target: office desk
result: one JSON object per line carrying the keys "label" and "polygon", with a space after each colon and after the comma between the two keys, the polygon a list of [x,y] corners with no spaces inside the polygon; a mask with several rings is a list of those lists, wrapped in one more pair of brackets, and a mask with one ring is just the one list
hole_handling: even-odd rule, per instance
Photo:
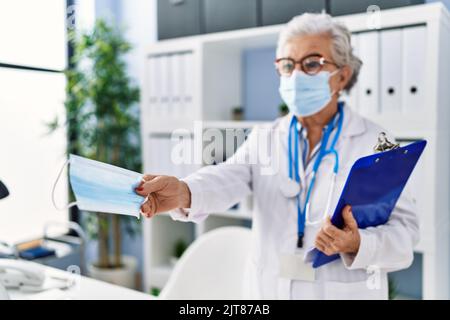
{"label": "office desk", "polygon": [[36,293],[21,292],[17,290],[8,290],[8,294],[12,300],[148,300],[157,299],[153,296],[126,288],[100,281],[89,278],[83,276],[73,275],[62,270],[46,267],[46,272],[47,278],[45,286],[53,284],[55,280],[50,279],[49,276],[65,279],[74,279],[74,286],[67,290],[53,289],[44,292]]}

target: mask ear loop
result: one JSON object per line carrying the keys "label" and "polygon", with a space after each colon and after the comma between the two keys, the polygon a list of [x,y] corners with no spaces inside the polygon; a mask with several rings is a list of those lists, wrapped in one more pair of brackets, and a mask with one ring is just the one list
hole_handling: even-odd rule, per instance
{"label": "mask ear loop", "polygon": [[[340,94],[341,96],[341,90],[333,90],[331,93],[331,97],[334,97],[332,96],[337,95],[339,99]],[[330,73],[329,78],[330,78],[334,76],[340,72],[343,69],[339,68]]]}
{"label": "mask ear loop", "polygon": [[60,207],[56,204],[55,197],[55,192],[57,184],[63,172],[65,167],[69,164],[70,160],[67,160],[63,165],[60,170],[56,179],[53,185],[52,192],[52,201],[53,205],[58,211],[62,211],[68,209],[77,205],[77,202],[73,202],[64,207]]}

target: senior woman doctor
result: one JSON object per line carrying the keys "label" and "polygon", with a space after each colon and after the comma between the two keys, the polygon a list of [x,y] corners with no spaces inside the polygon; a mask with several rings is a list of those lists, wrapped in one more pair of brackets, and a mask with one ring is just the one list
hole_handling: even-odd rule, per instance
{"label": "senior woman doctor", "polygon": [[[176,220],[199,222],[209,213],[225,210],[252,193],[254,197],[253,228],[253,250],[246,278],[249,298],[290,299],[387,299],[387,272],[408,267],[413,260],[413,248],[418,239],[418,225],[412,199],[407,191],[403,192],[387,225],[359,230],[349,205],[343,210],[345,228],[341,230],[332,226],[327,216],[334,209],[352,164],[359,158],[373,153],[373,147],[382,128],[357,114],[337,99],[343,90],[349,91],[356,82],[361,62],[352,52],[349,30],[325,14],[304,14],[292,19],[280,33],[277,51],[276,68],[280,76],[280,94],[290,109],[290,114],[275,121],[267,128],[259,127],[254,129],[247,140],[226,163],[216,166],[208,166],[182,180],[173,177],[148,175],[136,191],[147,198],[141,209],[144,216],[151,217],[157,213],[177,209],[170,214]],[[308,262],[306,252],[313,246],[329,255],[339,253],[341,258],[314,270]],[[262,150],[269,150],[270,162],[279,164],[279,169],[267,174],[261,162],[235,161],[248,158]]]}

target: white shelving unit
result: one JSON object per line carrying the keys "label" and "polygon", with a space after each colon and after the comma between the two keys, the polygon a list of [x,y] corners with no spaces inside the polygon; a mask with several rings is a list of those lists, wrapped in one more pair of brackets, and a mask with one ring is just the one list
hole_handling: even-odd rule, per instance
{"label": "white shelving unit", "polygon": [[205,121],[203,124],[203,128],[208,129],[208,128],[223,129],[250,129],[257,125],[262,125],[266,122],[262,121]]}
{"label": "white shelving unit", "polygon": [[[336,18],[348,26],[354,35],[354,47],[364,62],[375,59],[376,64],[368,63],[366,69],[374,68],[364,81],[360,81],[354,92],[348,99],[359,112],[387,129],[403,142],[426,138],[428,145],[411,182],[417,189],[417,200],[421,223],[421,240],[416,250],[423,255],[422,294],[425,299],[450,298],[450,231],[450,146],[448,142],[450,118],[450,35],[450,15],[442,4],[434,3],[381,11],[377,29],[369,29],[367,14],[343,16]],[[146,78],[142,93],[142,132],[144,147],[143,153],[146,172],[163,173],[167,160],[158,160],[154,155],[159,153],[152,141],[152,137],[166,138],[169,144],[170,133],[175,129],[184,128],[187,136],[193,140],[200,138],[205,128],[230,129],[245,129],[253,127],[259,121],[231,122],[231,108],[242,104],[242,54],[247,50],[276,46],[277,38],[282,26],[278,25],[161,41],[149,47],[146,53]],[[180,238],[189,243],[208,230],[226,225],[240,225],[249,226],[251,222],[250,206],[241,204],[240,209],[211,215],[206,221],[198,225],[175,222],[167,215],[162,215],[146,221],[144,226],[145,256],[144,276],[146,289],[163,286],[171,270],[169,264],[172,248],[176,240]],[[170,101],[166,110],[184,110],[179,112],[155,112],[167,99],[155,97],[157,77],[162,72],[155,64],[153,58],[176,55],[189,54],[189,83],[182,87],[190,92],[174,92],[182,96],[191,95],[185,104],[170,106]],[[405,34],[417,26],[423,29],[423,41],[402,54],[394,50],[386,55],[380,50],[368,50],[357,46],[361,38],[373,36],[374,42],[382,44],[392,36],[389,31],[400,30]],[[412,60],[409,67],[401,69],[401,75],[394,75],[404,81],[401,98],[384,96],[386,72],[388,62],[383,60],[383,54],[394,58],[399,55],[400,62]],[[406,85],[414,76],[415,72],[423,76],[417,90],[423,97],[424,103],[413,108],[406,95]],[[370,93],[364,86],[369,82],[375,86]],[[423,55],[422,60],[414,64],[414,55]],[[202,162],[189,167],[189,171],[201,167]],[[171,69],[173,82],[178,76]],[[193,152],[202,152],[202,147],[196,147]],[[406,36],[401,36],[404,42],[408,41]],[[175,99],[174,104],[181,100]]]}

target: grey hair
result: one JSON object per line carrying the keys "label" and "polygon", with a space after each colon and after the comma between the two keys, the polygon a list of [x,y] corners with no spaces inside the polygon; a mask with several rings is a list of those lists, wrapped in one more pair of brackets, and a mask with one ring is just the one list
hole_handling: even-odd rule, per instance
{"label": "grey hair", "polygon": [[332,42],[332,46],[331,50],[334,61],[340,66],[348,65],[352,71],[352,76],[344,89],[348,93],[357,81],[362,62],[358,57],[354,55],[351,43],[351,34],[347,27],[341,23],[334,21],[330,15],[323,13],[318,14],[310,13],[305,13],[291,19],[285,26],[280,33],[277,48],[277,57],[281,57],[282,50],[288,41],[295,37],[307,35],[324,34],[330,35]]}

